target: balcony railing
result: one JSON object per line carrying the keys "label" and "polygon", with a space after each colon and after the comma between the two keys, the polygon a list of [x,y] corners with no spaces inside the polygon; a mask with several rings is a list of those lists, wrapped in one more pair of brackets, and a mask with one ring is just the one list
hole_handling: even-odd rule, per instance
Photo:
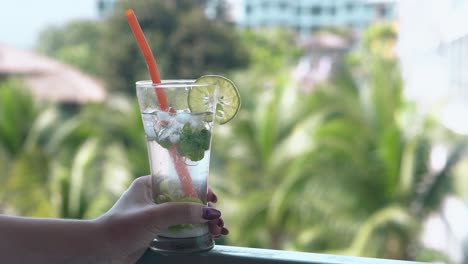
{"label": "balcony railing", "polygon": [[197,263],[216,264],[253,264],[276,263],[280,264],[295,263],[330,264],[414,264],[422,262],[414,262],[397,260],[393,260],[369,258],[345,256],[287,251],[239,247],[225,246],[215,246],[214,249],[206,253],[198,254],[165,256],[148,250],[139,260],[137,264],[147,264],[186,263],[193,264]]}

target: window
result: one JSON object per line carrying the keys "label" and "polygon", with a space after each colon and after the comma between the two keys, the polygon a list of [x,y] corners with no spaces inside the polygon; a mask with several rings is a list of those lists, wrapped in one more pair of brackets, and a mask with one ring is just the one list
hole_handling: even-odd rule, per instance
{"label": "window", "polygon": [[312,6],[310,9],[310,13],[313,15],[320,15],[322,11],[322,8],[319,6]]}
{"label": "window", "polygon": [[99,0],[101,1],[98,1],[98,8],[101,12],[102,11],[105,9],[105,4],[103,0]]}
{"label": "window", "polygon": [[332,17],[333,16],[336,14],[336,7],[335,6],[331,6],[329,9],[329,13]]}
{"label": "window", "polygon": [[384,6],[380,6],[378,9],[378,17],[381,18],[385,18],[388,14],[388,9]]}
{"label": "window", "polygon": [[280,10],[283,10],[288,8],[288,6],[287,2],[280,2],[279,5]]}
{"label": "window", "polygon": [[269,7],[269,2],[268,1],[264,1],[262,4],[262,8],[264,9],[268,9]]}
{"label": "window", "polygon": [[297,7],[296,9],[296,13],[298,16],[301,15],[302,9],[301,11],[301,7]]}
{"label": "window", "polygon": [[354,10],[355,6],[353,3],[349,2],[346,4],[346,8],[347,12],[352,12]]}
{"label": "window", "polygon": [[248,5],[245,6],[245,13],[247,14],[251,14],[252,12],[252,6],[248,4]]}

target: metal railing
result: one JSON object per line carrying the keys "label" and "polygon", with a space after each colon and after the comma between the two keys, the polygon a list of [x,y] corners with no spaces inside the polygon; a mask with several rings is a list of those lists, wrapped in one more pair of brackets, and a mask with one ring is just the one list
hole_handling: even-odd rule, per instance
{"label": "metal railing", "polygon": [[227,246],[216,246],[210,251],[205,253],[184,255],[172,255],[166,256],[149,250],[139,259],[138,264],[145,264],[186,263],[193,264],[197,263],[216,264],[250,264],[277,263],[281,264],[292,263],[335,264],[414,264],[422,262],[415,262],[396,260],[381,259],[358,257],[345,256],[299,252],[239,247]]}

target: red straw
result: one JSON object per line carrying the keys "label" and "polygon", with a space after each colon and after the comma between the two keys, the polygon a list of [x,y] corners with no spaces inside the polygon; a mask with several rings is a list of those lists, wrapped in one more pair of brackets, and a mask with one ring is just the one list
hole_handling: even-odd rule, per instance
{"label": "red straw", "polygon": [[[125,15],[142,53],[145,59],[147,66],[149,72],[153,83],[156,84],[161,83],[161,81],[155,58],[148,44],[133,10],[129,9],[130,10],[126,10]],[[155,89],[158,99],[158,101],[162,110],[167,110],[168,104],[167,99],[162,89]]]}
{"label": "red straw", "polygon": [[[133,10],[131,9],[125,11],[125,15],[142,53],[144,57],[153,83],[156,84],[161,83],[156,61],[148,44]],[[178,176],[185,194],[189,197],[198,197],[197,193],[194,187],[188,170],[184,160],[177,155],[177,151],[175,145],[172,145],[169,150],[172,158],[173,159]],[[167,111],[168,107],[167,97],[166,96],[163,89],[155,88],[156,93],[160,107],[163,111]]]}

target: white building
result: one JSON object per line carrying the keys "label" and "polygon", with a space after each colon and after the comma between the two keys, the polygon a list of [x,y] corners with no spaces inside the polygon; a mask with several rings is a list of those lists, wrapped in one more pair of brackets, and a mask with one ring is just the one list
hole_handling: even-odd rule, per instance
{"label": "white building", "polygon": [[393,0],[299,0],[295,1],[285,0],[230,0],[231,4],[235,13],[234,20],[241,26],[250,28],[269,27],[280,26],[290,28],[295,30],[303,35],[307,35],[321,28],[333,26],[346,26],[360,31],[376,20],[392,20],[395,14],[394,10],[395,4]]}
{"label": "white building", "polygon": [[462,0],[400,0],[398,7],[400,31],[397,46],[397,51],[400,57],[405,85],[405,93],[408,98],[417,102],[421,108],[428,112],[435,107],[442,107],[441,116],[442,122],[456,132],[468,135],[468,123],[465,118],[468,114],[468,26],[468,1]]}

